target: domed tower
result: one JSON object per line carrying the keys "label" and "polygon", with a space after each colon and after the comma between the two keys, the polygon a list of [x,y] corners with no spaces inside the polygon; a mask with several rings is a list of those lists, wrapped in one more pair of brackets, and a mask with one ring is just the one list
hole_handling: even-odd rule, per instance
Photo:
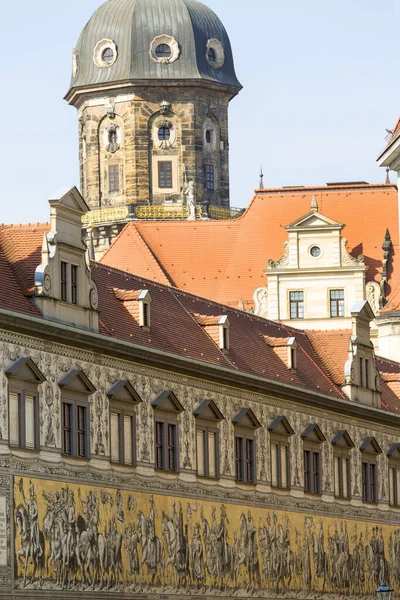
{"label": "domed tower", "polygon": [[184,203],[186,185],[191,181],[195,182],[196,204],[229,207],[229,166],[228,111],[229,101],[240,91],[241,86],[236,76],[230,42],[223,24],[209,8],[195,0],[108,0],[94,14],[84,29],[73,54],[73,70],[71,86],[65,100],[77,108],[79,118],[81,191],[91,209],[114,207],[122,205],[160,205],[178,207]]}

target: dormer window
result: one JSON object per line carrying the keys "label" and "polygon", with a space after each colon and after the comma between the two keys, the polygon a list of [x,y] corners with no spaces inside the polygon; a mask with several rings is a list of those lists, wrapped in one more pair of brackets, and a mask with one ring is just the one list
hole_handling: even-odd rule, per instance
{"label": "dormer window", "polygon": [[295,371],[297,368],[297,345],[296,338],[292,337],[290,338],[289,338],[286,344],[288,351],[288,368],[291,370]]}
{"label": "dormer window", "polygon": [[65,262],[61,261],[61,300],[66,302],[68,299],[67,289],[68,283],[67,274],[68,268],[68,264]]}
{"label": "dormer window", "polygon": [[360,357],[359,359],[360,375],[360,386],[366,388],[364,389],[369,389],[370,385],[369,380],[369,359],[364,357]]}
{"label": "dormer window", "polygon": [[217,59],[215,50],[213,48],[209,48],[207,55],[208,57],[208,61],[213,64],[216,62],[216,58]]}
{"label": "dormer window", "polygon": [[22,358],[6,371],[5,374],[9,381],[9,392],[8,396],[9,406],[9,445],[12,446],[32,450],[40,450],[39,404],[38,391],[38,386],[46,380],[43,375],[30,358]]}
{"label": "dormer window", "polygon": [[78,304],[78,267],[75,265],[71,265],[71,302],[74,304]]}
{"label": "dormer window", "polygon": [[167,58],[171,57],[172,53],[171,47],[167,44],[159,44],[156,48],[155,52],[157,57],[160,58]]}
{"label": "dormer window", "polygon": [[223,316],[219,319],[218,323],[220,331],[220,349],[224,352],[229,352],[230,348],[230,334],[229,330],[230,326],[229,320],[227,316]]}
{"label": "dormer window", "polygon": [[141,327],[146,329],[150,329],[151,321],[150,308],[151,302],[151,298],[149,290],[141,290],[138,297],[139,307],[139,322]]}

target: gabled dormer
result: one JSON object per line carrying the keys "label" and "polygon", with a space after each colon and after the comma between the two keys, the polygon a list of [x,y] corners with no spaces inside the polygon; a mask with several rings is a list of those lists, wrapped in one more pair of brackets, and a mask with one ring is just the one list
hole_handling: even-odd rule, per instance
{"label": "gabled dormer", "polygon": [[132,290],[125,290],[114,288],[113,291],[116,298],[123,302],[124,305],[131,315],[143,330],[150,331],[151,323],[151,307],[152,297],[148,289]]}
{"label": "gabled dormer", "polygon": [[88,211],[88,207],[76,187],[69,190],[64,188],[60,190],[49,200],[50,208],[50,232],[44,235],[42,250],[42,263],[36,268],[35,277],[35,303],[45,318],[93,330],[98,330],[98,293],[97,288],[91,277],[91,269],[87,248],[81,237],[81,218]]}
{"label": "gabled dormer", "polygon": [[343,236],[344,225],[319,212],[317,200],[312,196],[310,211],[285,227],[288,236],[284,244],[284,254],[276,260],[270,259],[265,273],[268,279],[268,287],[255,289],[254,294],[256,313],[269,319],[282,321],[303,329],[344,329],[350,327],[350,307],[356,302],[365,298],[365,276],[366,268],[363,256],[354,257],[347,249],[347,241]]}
{"label": "gabled dormer", "polygon": [[380,376],[376,364],[376,360],[374,347],[371,341],[371,336],[370,323],[374,318],[374,314],[368,302],[365,300],[354,305],[351,311],[352,319],[352,335],[349,341],[348,359],[345,365],[345,384],[343,389],[347,396],[352,400],[378,407],[381,407]]}
{"label": "gabled dormer", "polygon": [[217,316],[205,315],[201,315],[196,312],[193,316],[197,322],[211,338],[223,353],[228,354],[230,349],[230,322],[228,316],[224,315]]}

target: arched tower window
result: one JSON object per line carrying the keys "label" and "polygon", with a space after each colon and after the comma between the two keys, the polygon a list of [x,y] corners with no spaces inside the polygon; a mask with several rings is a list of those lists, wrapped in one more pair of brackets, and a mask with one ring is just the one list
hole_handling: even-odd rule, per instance
{"label": "arched tower window", "polygon": [[155,52],[157,57],[160,58],[167,58],[171,57],[172,51],[171,52],[171,47],[167,44],[161,44],[159,45],[158,45]]}

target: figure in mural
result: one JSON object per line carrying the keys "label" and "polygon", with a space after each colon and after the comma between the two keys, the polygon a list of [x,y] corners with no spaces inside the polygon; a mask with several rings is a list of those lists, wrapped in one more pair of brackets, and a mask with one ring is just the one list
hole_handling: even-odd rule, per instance
{"label": "figure in mural", "polygon": [[19,482],[19,490],[22,495],[23,501],[27,506],[28,511],[22,503],[17,507],[16,514],[16,523],[21,536],[21,548],[17,553],[17,557],[23,566],[24,570],[24,576],[23,585],[26,585],[28,562],[32,562],[34,566],[30,581],[30,583],[34,583],[36,572],[39,569],[39,580],[42,581],[43,573],[45,545],[43,532],[39,530],[38,514],[38,510],[33,483],[31,481],[29,486],[30,492],[30,498],[25,497],[22,477]]}
{"label": "figure in mural", "polygon": [[[363,599],[375,589],[383,578],[393,586],[400,583],[400,528],[387,523],[369,526],[359,521],[350,521],[279,511],[269,512],[260,506],[244,511],[243,506],[218,504],[207,501],[179,500],[163,496],[156,497],[145,494],[130,494],[122,489],[111,490],[86,486],[74,488],[72,484],[58,484],[54,482],[23,479],[15,483],[15,554],[17,558],[17,586],[58,590],[107,591],[158,594],[179,592],[227,596],[297,596],[303,594],[325,594],[333,600],[344,595]],[[25,489],[29,485],[29,497],[25,498]]]}

